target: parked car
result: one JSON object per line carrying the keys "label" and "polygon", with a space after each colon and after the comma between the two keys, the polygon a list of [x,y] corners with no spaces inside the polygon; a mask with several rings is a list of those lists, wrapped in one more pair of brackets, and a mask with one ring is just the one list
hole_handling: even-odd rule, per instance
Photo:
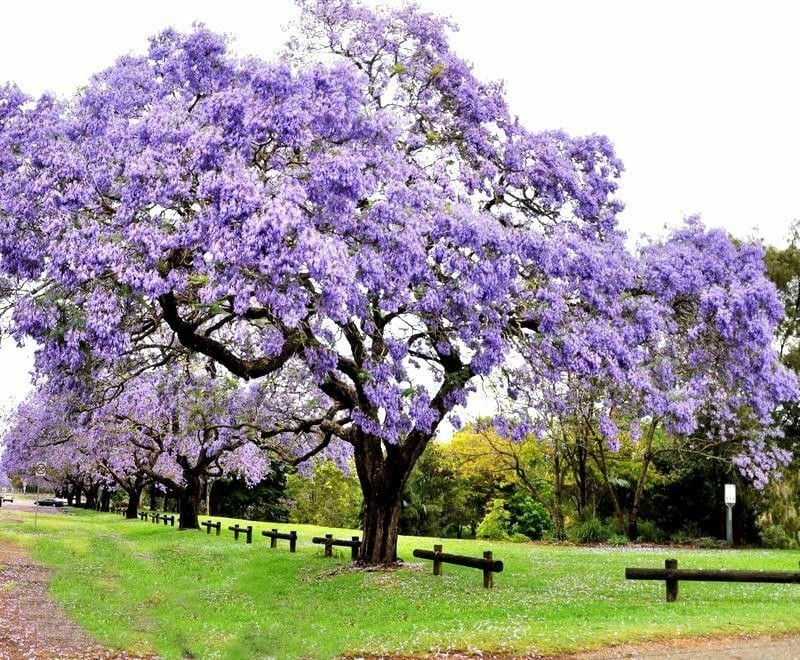
{"label": "parked car", "polygon": [[37,505],[42,506],[47,506],[60,507],[67,506],[68,503],[66,499],[57,497],[44,497],[46,498],[41,498],[33,504]]}
{"label": "parked car", "polygon": [[2,502],[14,502],[14,496],[12,492],[2,492],[4,493],[0,493],[0,500],[2,500]]}

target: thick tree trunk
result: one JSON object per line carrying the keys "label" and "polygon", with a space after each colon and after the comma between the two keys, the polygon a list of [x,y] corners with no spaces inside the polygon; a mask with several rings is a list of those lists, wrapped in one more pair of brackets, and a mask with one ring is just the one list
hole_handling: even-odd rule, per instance
{"label": "thick tree trunk", "polygon": [[140,503],[141,495],[143,488],[142,486],[137,486],[126,490],[128,497],[128,505],[126,511],[126,519],[138,519],[138,511]]}
{"label": "thick tree trunk", "polygon": [[403,446],[385,444],[376,438],[365,436],[354,444],[354,457],[364,500],[363,536],[358,558],[359,563],[371,565],[390,565],[398,561],[397,552],[398,523],[401,509],[402,493],[410,472],[430,438],[422,435],[412,434],[405,438]]}
{"label": "thick tree trunk", "polygon": [[153,512],[157,510],[157,492],[158,494],[157,486],[155,481],[152,481],[150,489],[150,494],[149,509]]}
{"label": "thick tree trunk", "polygon": [[391,492],[397,489],[383,489],[382,493],[373,495],[369,501],[365,500],[364,506],[363,539],[359,555],[359,562],[367,564],[393,564],[398,560],[397,553],[398,522],[400,514],[400,505],[402,497],[402,486],[398,492]]}
{"label": "thick tree trunk", "polygon": [[85,489],[86,499],[85,508],[90,509],[97,509],[97,500],[99,488],[99,485],[92,485]]}
{"label": "thick tree trunk", "polygon": [[110,504],[111,494],[107,488],[103,487],[101,492],[100,499],[100,511],[105,512],[109,512],[110,508]]}
{"label": "thick tree trunk", "polygon": [[202,483],[199,475],[185,472],[184,474],[185,486],[178,494],[180,520],[179,525],[179,529],[199,529],[198,515],[200,498],[202,490]]}

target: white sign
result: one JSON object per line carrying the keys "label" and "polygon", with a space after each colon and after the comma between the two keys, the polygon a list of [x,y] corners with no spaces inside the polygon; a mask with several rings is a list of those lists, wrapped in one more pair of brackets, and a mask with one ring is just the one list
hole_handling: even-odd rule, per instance
{"label": "white sign", "polygon": [[39,477],[44,477],[47,472],[47,465],[43,462],[38,462],[35,467],[35,475]]}
{"label": "white sign", "polygon": [[724,501],[726,505],[734,505],[736,502],[736,489],[735,485],[731,484],[725,484],[724,489]]}

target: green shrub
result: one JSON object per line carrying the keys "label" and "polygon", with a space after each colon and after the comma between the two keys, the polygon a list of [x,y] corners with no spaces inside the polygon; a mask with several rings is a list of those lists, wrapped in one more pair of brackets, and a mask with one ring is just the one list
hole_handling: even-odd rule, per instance
{"label": "green shrub", "polygon": [[699,548],[704,549],[709,549],[722,548],[728,545],[726,541],[707,536],[705,537],[700,537],[694,540],[694,545]]}
{"label": "green shrub", "polygon": [[672,543],[681,544],[687,544],[694,543],[695,539],[702,536],[702,531],[698,525],[690,521],[679,530],[672,535],[670,539]]}
{"label": "green shrub", "polygon": [[567,529],[567,538],[574,543],[603,543],[608,541],[614,533],[611,529],[606,526],[603,522],[596,518],[591,518],[574,524]]}
{"label": "green shrub", "polygon": [[679,530],[673,534],[670,538],[671,543],[680,545],[687,544],[691,543],[694,537],[695,536],[691,535],[684,530]]}
{"label": "green shrub", "polygon": [[619,534],[613,534],[609,537],[608,542],[609,544],[617,546],[627,545],[629,543],[629,539],[625,535]]}
{"label": "green shrub", "polygon": [[771,525],[762,530],[760,534],[763,547],[771,549],[792,549],[797,547],[797,541],[790,536],[781,525]]}
{"label": "green shrub", "polygon": [[476,532],[476,538],[483,538],[493,540],[509,540],[510,537],[508,531],[510,515],[506,509],[504,499],[493,499],[490,508],[478,526]]}
{"label": "green shrub", "polygon": [[653,523],[649,521],[639,521],[637,524],[637,531],[638,535],[636,540],[639,542],[648,543],[663,543],[666,539],[666,534]]}
{"label": "green shrub", "polygon": [[515,532],[510,535],[509,540],[514,543],[527,543],[533,540],[521,532]]}
{"label": "green shrub", "polygon": [[544,505],[527,495],[516,492],[505,505],[510,514],[511,532],[523,534],[530,539],[537,540],[541,539],[552,527],[551,517]]}

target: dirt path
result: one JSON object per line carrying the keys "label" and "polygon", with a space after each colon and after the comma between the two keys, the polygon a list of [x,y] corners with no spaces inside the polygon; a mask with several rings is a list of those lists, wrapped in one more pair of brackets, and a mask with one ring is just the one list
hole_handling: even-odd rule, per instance
{"label": "dirt path", "polygon": [[13,544],[1,543],[0,548],[0,660],[34,659],[38,660],[117,659],[142,658],[97,645],[86,633],[67,617],[61,608],[54,603],[47,592],[48,570],[33,561],[25,550]]}

